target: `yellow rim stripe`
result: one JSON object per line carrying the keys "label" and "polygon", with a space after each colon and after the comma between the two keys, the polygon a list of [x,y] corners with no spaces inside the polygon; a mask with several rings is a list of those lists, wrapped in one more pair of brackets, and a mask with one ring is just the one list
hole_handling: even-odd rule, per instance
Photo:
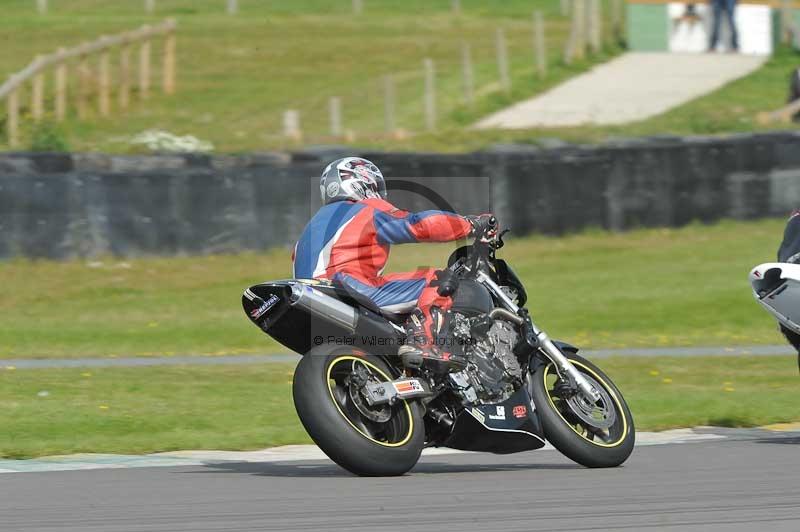
{"label": "yellow rim stripe", "polygon": [[603,447],[614,447],[620,444],[624,440],[628,433],[628,429],[627,420],[624,411],[620,402],[613,390],[605,381],[590,368],[583,364],[573,359],[569,359],[573,365],[579,366],[585,370],[590,374],[605,388],[606,392],[610,395],[617,406],[618,414],[623,419],[623,429],[621,437],[615,443],[599,443],[589,439],[575,429],[563,416],[553,402],[548,391],[546,380],[550,369],[553,365],[553,363],[548,364],[543,372],[543,376],[544,388],[550,403],[553,409],[565,423],[569,427],[586,441],[595,445]]}
{"label": "yellow rim stripe", "polygon": [[414,427],[414,422],[410,407],[407,401],[402,400],[408,416],[409,424],[409,431],[402,441],[395,443],[382,442],[373,438],[354,425],[350,419],[344,414],[335,398],[333,394],[333,390],[330,384],[331,378],[331,371],[335,364],[341,361],[352,360],[363,364],[371,368],[378,373],[387,381],[393,380],[379,368],[373,364],[361,358],[348,355],[335,358],[329,365],[327,371],[327,383],[332,401],[342,417],[361,435],[374,443],[387,447],[398,447],[403,445],[409,441],[413,433]]}

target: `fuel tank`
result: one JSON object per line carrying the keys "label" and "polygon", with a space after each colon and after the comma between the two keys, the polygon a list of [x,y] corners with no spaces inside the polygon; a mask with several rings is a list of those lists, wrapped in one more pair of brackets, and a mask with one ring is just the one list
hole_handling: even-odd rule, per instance
{"label": "fuel tank", "polygon": [[453,303],[452,310],[457,311],[465,315],[470,316],[486,314],[492,311],[495,306],[490,293],[483,285],[476,281],[472,280],[460,280],[456,291],[453,297]]}

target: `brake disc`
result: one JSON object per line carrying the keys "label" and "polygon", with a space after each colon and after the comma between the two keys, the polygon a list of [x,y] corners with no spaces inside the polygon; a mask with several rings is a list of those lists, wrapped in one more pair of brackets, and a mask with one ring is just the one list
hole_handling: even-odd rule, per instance
{"label": "brake disc", "polygon": [[372,421],[382,423],[389,421],[392,415],[390,404],[386,404],[375,406],[368,405],[361,391],[361,387],[351,384],[348,388],[350,398],[358,411],[365,417]]}
{"label": "brake disc", "polygon": [[581,393],[577,393],[564,399],[573,414],[586,424],[594,428],[605,430],[613,426],[616,421],[617,417],[616,409],[610,396],[603,386],[590,376],[584,373],[583,375],[601,396],[597,402],[588,399]]}
{"label": "brake disc", "polygon": [[386,404],[375,406],[371,406],[367,403],[365,398],[361,391],[368,382],[376,380],[373,374],[363,365],[354,366],[353,372],[347,380],[348,394],[359,413],[368,419],[375,422],[384,423],[390,420],[392,415],[390,404]]}

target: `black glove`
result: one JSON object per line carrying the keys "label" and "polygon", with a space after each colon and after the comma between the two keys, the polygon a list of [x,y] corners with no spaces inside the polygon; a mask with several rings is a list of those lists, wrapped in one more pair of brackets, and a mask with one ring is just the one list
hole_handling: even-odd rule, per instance
{"label": "black glove", "polygon": [[435,277],[430,283],[430,287],[437,287],[437,293],[441,296],[448,297],[455,293],[458,286],[458,279],[454,273],[451,270],[447,269],[445,270],[437,270],[435,273]]}
{"label": "black glove", "polygon": [[472,226],[472,236],[480,236],[483,241],[490,240],[497,235],[499,227],[499,223],[496,217],[491,214],[483,214],[475,216],[465,216]]}

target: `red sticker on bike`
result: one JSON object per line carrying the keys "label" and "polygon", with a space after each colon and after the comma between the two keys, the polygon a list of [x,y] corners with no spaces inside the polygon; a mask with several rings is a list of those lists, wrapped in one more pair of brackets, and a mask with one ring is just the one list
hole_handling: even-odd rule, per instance
{"label": "red sticker on bike", "polygon": [[527,409],[525,405],[518,405],[513,407],[512,413],[515,418],[522,418],[526,417],[527,413]]}
{"label": "red sticker on bike", "polygon": [[408,380],[406,381],[394,382],[393,385],[398,394],[402,394],[416,392],[423,392],[424,390],[421,384],[416,380]]}

